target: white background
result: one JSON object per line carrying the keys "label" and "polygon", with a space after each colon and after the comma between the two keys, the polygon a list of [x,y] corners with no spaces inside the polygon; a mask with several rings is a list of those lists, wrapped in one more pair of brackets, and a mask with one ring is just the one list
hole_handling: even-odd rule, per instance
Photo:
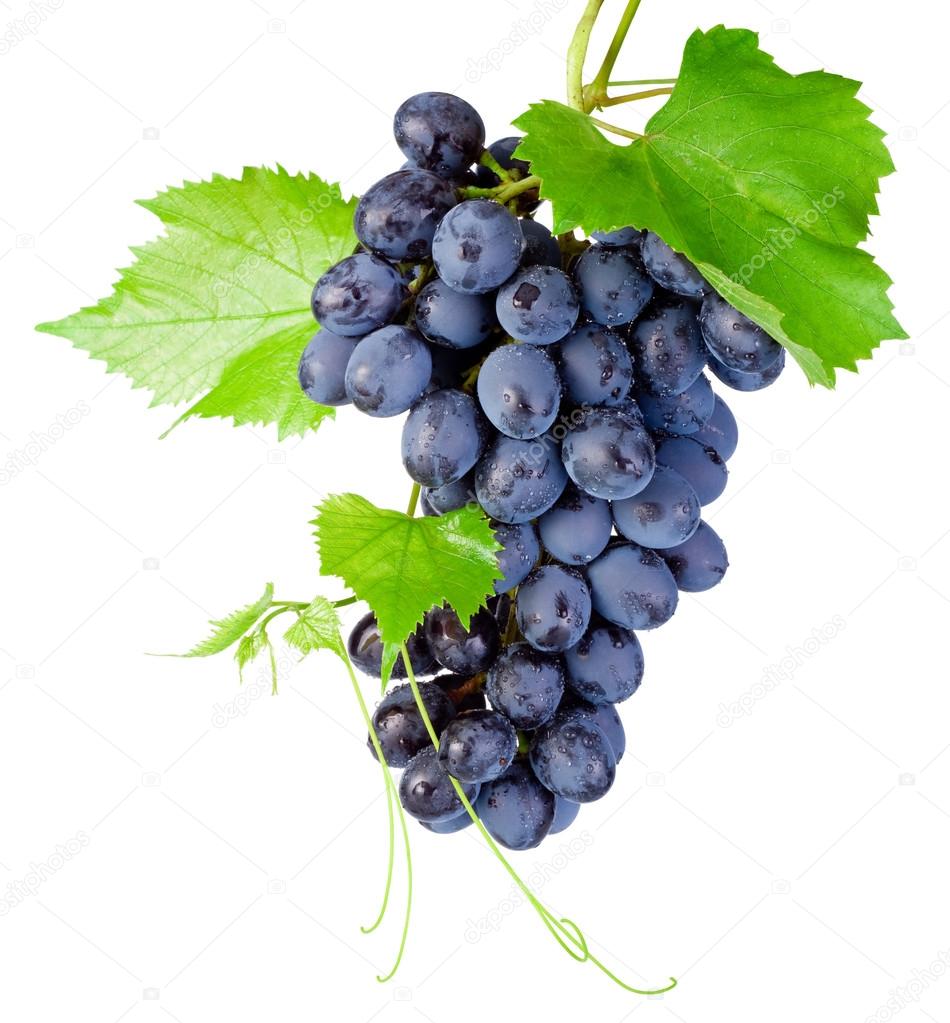
{"label": "white background", "polygon": [[[2,605],[0,620],[0,887],[43,878],[0,922],[0,1017],[13,1021],[385,1020],[517,1018],[679,1021],[949,1020],[950,768],[946,647],[950,601],[946,436],[950,359],[946,346],[950,96],[941,10],[913,0],[881,16],[843,0],[645,4],[618,70],[624,78],[675,74],[683,39],[698,24],[749,25],[789,70],[823,67],[860,77],[900,170],[884,183],[873,246],[896,281],[892,295],[913,342],[887,345],[834,393],[810,390],[794,366],[773,390],[733,400],[743,431],[728,493],[709,513],[728,544],[733,567],[721,588],[686,601],[670,626],[645,638],[648,679],[624,711],[630,748],[609,798],[584,810],[574,831],[516,859],[550,905],[580,921],[597,953],[635,984],[679,976],[681,988],[657,1001],[628,995],[558,951],[529,909],[512,906],[510,882],[470,833],[442,839],[413,828],[416,896],[408,955],[395,983],[376,984],[396,948],[400,886],[389,926],[367,939],[358,930],[375,915],[385,859],[385,807],[345,675],[326,655],[284,670],[278,698],[253,673],[241,692],[231,660],[173,661],[144,654],[188,648],[211,616],[252,600],[269,578],[285,598],[307,598],[320,589],[308,520],[321,494],[350,489],[397,508],[409,493],[398,459],[398,426],[345,413],[314,437],[278,446],[272,433],[195,420],[158,440],[175,415],[34,325],[106,295],[130,244],[148,240],[157,222],[132,202],[173,183],[268,162],[315,171],[357,193],[402,161],[389,137],[392,111],[407,94],[431,88],[460,91],[479,107],[494,137],[534,98],[563,98],[563,57],[580,3],[548,5],[539,30],[515,47],[503,41],[537,8],[528,0],[301,3],[63,1],[56,9],[0,0],[0,24],[43,11],[34,31],[0,54],[4,157],[0,171],[0,278],[5,353],[0,381],[0,454],[28,463],[2,486]],[[491,921],[476,941],[468,926]],[[631,128],[650,111],[629,110]]]}

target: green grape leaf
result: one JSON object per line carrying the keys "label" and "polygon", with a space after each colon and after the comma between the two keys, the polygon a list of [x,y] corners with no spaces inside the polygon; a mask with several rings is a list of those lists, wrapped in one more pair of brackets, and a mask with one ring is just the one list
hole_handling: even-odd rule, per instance
{"label": "green grape leaf", "polygon": [[203,657],[222,652],[247,634],[271,605],[273,594],[273,585],[268,583],[261,597],[253,603],[230,614],[219,620],[212,620],[210,624],[213,630],[211,635],[182,656],[187,657]]}
{"label": "green grape leaf", "polygon": [[305,655],[321,649],[329,650],[345,660],[345,651],[340,633],[341,625],[337,611],[331,602],[325,598],[317,596],[306,609],[300,612],[297,620],[284,634],[285,641]]}
{"label": "green grape leaf", "polygon": [[279,168],[246,168],[240,180],[214,175],[211,180],[172,188],[140,204],[160,217],[166,234],[132,251],[137,262],[122,271],[112,295],[59,321],[39,325],[37,330],[66,337],[93,357],[105,361],[108,371],[125,373],[134,385],[153,391],[153,405],[199,400],[181,416],[230,417],[236,425],[277,423],[279,437],[303,434],[334,413],[302,396],[296,380],[296,361],[315,328],[308,303],[314,281],[331,265],[352,252],[356,241],[352,226],[355,198],[344,202],[339,189],[314,175],[292,174]]}
{"label": "green grape leaf", "polygon": [[541,195],[553,202],[555,231],[605,231],[628,225],[651,229],[694,262],[713,286],[728,300],[784,344],[812,382],[834,387],[836,367],[851,370],[884,339],[907,337],[893,315],[887,292],[891,280],[859,244],[867,238],[869,215],[877,213],[878,180],[894,170],[881,130],[868,120],[869,109],[855,97],[859,83],[823,71],[789,75],[759,48],[755,32],[721,27],[695,33],[688,39],[676,87],[666,104],[648,122],[643,137],[621,146],[607,140],[585,114],[549,100],[535,105],[513,123],[526,134],[517,151],[542,178]]}
{"label": "green grape leaf", "polygon": [[500,549],[487,519],[479,509],[470,506],[438,517],[413,518],[400,512],[378,508],[355,494],[332,495],[319,506],[315,524],[323,574],[340,577],[358,598],[367,602],[375,613],[384,645],[403,643],[431,608],[448,602],[466,621],[493,591],[493,582],[500,576],[495,552]]}
{"label": "green grape leaf", "polygon": [[269,644],[266,630],[261,628],[249,633],[241,638],[235,650],[235,657],[238,667],[240,678],[243,684],[243,669],[250,663],[255,660],[258,656]]}

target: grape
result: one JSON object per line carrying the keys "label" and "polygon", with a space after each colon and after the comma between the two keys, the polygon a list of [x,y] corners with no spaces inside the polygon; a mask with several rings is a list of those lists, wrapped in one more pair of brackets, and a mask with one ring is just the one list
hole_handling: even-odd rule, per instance
{"label": "grape", "polygon": [[726,403],[717,394],[715,402],[713,413],[703,427],[693,435],[693,439],[708,447],[712,447],[723,461],[727,461],[735,452],[738,441],[738,427],[734,416]]}
{"label": "grape", "polygon": [[428,611],[425,620],[425,633],[432,655],[441,666],[456,674],[471,676],[486,670],[494,660],[499,650],[500,642],[498,627],[492,613],[483,608],[470,618],[467,628],[462,623],[454,609],[445,607]]}
{"label": "grape", "polygon": [[496,162],[505,170],[520,172],[522,176],[530,175],[530,166],[528,161],[512,156],[518,146],[522,142],[522,137],[516,136],[510,136],[498,140],[488,145],[488,150]]}
{"label": "grape", "polygon": [[589,409],[565,438],[562,447],[562,456],[568,475],[583,490],[593,496],[611,500],[632,496],[644,488],[652,476],[655,465],[653,444],[646,430],[631,417],[619,409]]}
{"label": "grape", "polygon": [[554,819],[548,834],[551,835],[563,832],[573,823],[577,816],[581,805],[556,795],[555,800],[555,806]]}
{"label": "grape", "polygon": [[478,345],[488,337],[496,324],[493,298],[483,295],[467,295],[451,289],[441,280],[435,279],[424,286],[417,296],[414,309],[416,328],[428,339],[436,344],[455,349],[467,349]]}
{"label": "grape", "polygon": [[635,632],[609,624],[599,624],[590,628],[575,647],[566,653],[564,659],[567,686],[576,694],[593,704],[619,703],[627,699],[639,688],[644,672],[644,656]]}
{"label": "grape", "polygon": [[760,327],[714,292],[704,299],[699,317],[702,335],[709,350],[716,359],[730,370],[748,373],[763,373],[776,362],[784,349]]}
{"label": "grape", "polygon": [[346,397],[344,380],[346,367],[358,339],[340,336],[326,329],[317,332],[309,342],[302,353],[298,367],[298,380],[302,391],[313,401],[323,405],[338,406],[347,404],[350,400]]}
{"label": "grape", "polygon": [[597,725],[606,736],[612,748],[618,764],[624,755],[626,744],[625,732],[619,715],[614,705],[608,703],[595,705],[583,700],[567,700],[558,713],[558,718],[562,720],[578,720],[590,722]]}
{"label": "grape", "polygon": [[574,718],[563,719],[559,716],[541,730],[534,739],[529,755],[531,765],[540,782],[557,795],[576,803],[586,803],[602,798],[613,784],[616,774],[616,758],[612,745],[602,730],[592,722]]}
{"label": "grape", "polygon": [[451,186],[436,174],[420,169],[404,169],[389,175],[372,186],[359,200],[354,219],[354,229],[361,243],[368,249],[387,259],[420,261],[429,257],[434,232],[441,219],[456,203],[455,193]]}
{"label": "grape", "polygon": [[[361,672],[375,678],[380,678],[383,650],[383,646],[374,614],[370,611],[357,622],[350,634],[347,646],[349,656],[353,663]],[[433,673],[435,663],[420,625],[407,641],[407,646],[414,675],[428,675]],[[398,679],[408,677],[401,653],[397,658],[391,672],[391,678]]]}
{"label": "grape", "polygon": [[435,488],[423,488],[419,499],[424,499],[434,515],[441,515],[464,507],[469,504],[476,503],[474,487],[474,472],[469,472],[457,481]]}
{"label": "grape", "polygon": [[546,345],[558,341],[567,335],[575,324],[579,311],[578,301],[570,280],[560,269],[552,266],[532,266],[521,270],[499,290],[496,299],[496,314],[501,325],[511,336],[521,341],[541,345]]}
{"label": "grape", "polygon": [[561,460],[557,442],[546,435],[534,440],[517,440],[504,436],[498,436],[476,467],[475,483],[478,501],[490,517],[506,523],[524,523],[544,513],[558,500],[567,482],[567,474]]}
{"label": "grape", "polygon": [[427,830],[439,835],[452,834],[459,832],[472,825],[473,821],[470,815],[465,811],[445,821],[433,822],[420,821],[421,826]]}
{"label": "grape", "polygon": [[626,227],[608,232],[593,232],[591,237],[602,245],[609,247],[621,247],[640,246],[644,234],[641,230],[631,227]]}
{"label": "grape", "polygon": [[408,410],[422,395],[431,377],[432,361],[429,348],[416,332],[406,327],[394,325],[381,328],[363,338],[356,347],[348,363],[345,376],[346,394],[360,411],[375,417],[392,417]]}
{"label": "grape", "polygon": [[418,166],[433,171],[444,179],[452,178],[464,170],[477,159],[485,140],[485,128],[482,119],[472,106],[457,96],[441,92],[425,92],[412,96],[401,104],[394,117],[394,133],[397,144],[405,156]]}
{"label": "grape", "polygon": [[716,500],[724,491],[728,477],[727,467],[714,448],[703,445],[691,437],[673,437],[661,440],[657,447],[657,462],[676,471],[691,484],[701,504],[706,505]]}
{"label": "grape", "polygon": [[550,831],[555,811],[555,796],[539,782],[525,758],[518,758],[502,776],[482,786],[476,809],[485,828],[497,842],[506,848],[514,850],[524,850],[537,847]]}
{"label": "grape", "polygon": [[684,299],[670,298],[655,303],[634,326],[631,332],[630,341],[641,385],[656,394],[663,396],[677,395],[683,392],[699,377],[706,365],[707,351],[703,343],[696,316],[696,305]]}
{"label": "grape", "polygon": [[475,710],[460,714],[453,719],[442,733],[439,746],[439,760],[447,771],[461,782],[476,783],[488,782],[502,775],[512,762],[518,747],[516,731],[506,716],[494,710]]}
{"label": "grape", "polygon": [[[386,694],[375,710],[372,719],[373,729],[379,741],[385,761],[390,767],[403,768],[414,755],[424,748],[431,745],[431,739],[423,722],[411,688],[408,684],[403,684]],[[429,682],[419,683],[419,691],[431,722],[437,734],[441,732],[457,711],[452,701],[440,688]],[[375,750],[368,739],[368,744],[375,757]]]}
{"label": "grape", "polygon": [[488,672],[486,683],[486,693],[493,707],[506,715],[517,729],[531,729],[539,727],[554,715],[564,691],[564,676],[562,664],[559,658],[538,652],[525,642],[510,645],[498,658]]}
{"label": "grape", "polygon": [[585,251],[575,266],[575,278],[582,306],[596,322],[610,326],[615,326],[631,322],[639,315],[653,294],[653,282],[644,272],[638,256],[629,249],[595,245]]}
{"label": "grape", "polygon": [[582,323],[559,345],[558,358],[560,372],[566,395],[572,401],[581,406],[618,406],[629,394],[633,378],[633,361],[625,344],[619,334],[609,328],[593,323]]}
{"label": "grape", "polygon": [[402,435],[402,460],[408,475],[415,481],[428,487],[435,488],[456,482],[472,469],[482,452],[485,442],[486,426],[475,402],[469,395],[457,390],[444,389],[431,393],[420,400],[412,409],[404,424]]}
{"label": "grape", "polygon": [[676,252],[654,233],[647,230],[641,248],[641,254],[646,270],[657,283],[666,289],[687,298],[701,298],[709,288],[708,284],[693,264],[683,255]]}
{"label": "grape", "polygon": [[538,527],[542,544],[553,557],[566,564],[585,565],[603,552],[610,538],[613,524],[609,503],[579,490],[569,484],[556,504],[539,518]]}
{"label": "grape", "polygon": [[761,372],[743,372],[732,370],[725,366],[714,357],[709,359],[709,368],[718,379],[732,389],[745,392],[757,391],[769,386],[778,378],[785,366],[785,352],[783,348],[778,358],[765,370]]}
{"label": "grape", "polygon": [[471,687],[471,679],[460,675],[448,674],[438,676],[432,680],[432,684],[436,686],[446,694],[455,706],[457,713],[470,710],[484,709],[488,705],[482,687],[475,688]]}
{"label": "grape", "polygon": [[557,416],[561,393],[561,384],[554,362],[542,349],[533,345],[521,345],[509,344],[495,349],[486,359],[479,372],[477,383],[477,393],[482,409],[491,423],[505,435],[518,439],[534,438],[548,430]]}
{"label": "grape", "polygon": [[522,267],[544,265],[560,268],[562,260],[559,245],[546,226],[528,218],[520,220],[521,229],[525,240],[524,253],[522,259]]}
{"label": "grape", "polygon": [[[408,763],[399,782],[399,796],[404,809],[414,818],[429,823],[442,823],[466,811],[452,783],[452,779],[440,762],[435,747],[429,746],[420,751]],[[476,799],[479,791],[478,785],[463,784],[463,790],[470,803]]]}
{"label": "grape", "polygon": [[471,199],[456,205],[442,220],[435,233],[432,249],[433,259],[440,278],[452,289],[467,294],[482,294],[496,289],[514,273],[520,263],[525,243],[518,220],[503,205],[488,199]]}
{"label": "grape", "polygon": [[502,547],[497,556],[502,578],[495,581],[494,585],[496,594],[502,594],[520,585],[530,572],[540,557],[540,547],[534,526],[529,521],[518,524],[492,524],[495,538]]}
{"label": "grape", "polygon": [[633,543],[619,543],[612,546],[589,566],[588,573],[593,608],[607,620],[628,629],[651,629],[659,627],[671,618],[677,607],[678,591],[674,577],[661,557],[653,551]]}
{"label": "grape", "polygon": [[613,519],[619,533],[628,539],[646,547],[660,549],[673,547],[686,541],[696,530],[700,522],[701,510],[700,501],[692,485],[676,471],[663,465],[657,465],[654,475],[647,487],[634,497],[612,503]]}
{"label": "grape", "polygon": [[712,588],[720,582],[728,567],[728,556],[722,540],[712,527],[702,521],[698,528],[688,540],[678,546],[661,552],[667,563],[680,589],[687,592],[701,592]]}
{"label": "grape", "polygon": [[537,650],[548,653],[557,653],[567,650],[578,642],[589,624],[591,612],[590,590],[580,574],[571,569],[550,565],[535,569],[519,588],[516,600],[516,612],[519,628],[526,641]]}
{"label": "grape", "polygon": [[361,336],[382,327],[393,319],[408,294],[404,280],[396,269],[377,256],[366,253],[357,253],[336,264],[320,277],[314,286],[311,301],[313,315],[321,326],[343,336]]}
{"label": "grape", "polygon": [[678,395],[662,396],[642,392],[637,399],[643,412],[645,423],[652,430],[682,435],[695,435],[708,421],[715,409],[715,397],[708,379],[701,374],[687,389]]}

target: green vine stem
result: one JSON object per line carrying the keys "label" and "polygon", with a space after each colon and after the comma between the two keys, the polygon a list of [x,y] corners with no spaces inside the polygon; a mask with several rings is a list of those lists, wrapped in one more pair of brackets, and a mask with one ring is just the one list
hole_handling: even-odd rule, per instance
{"label": "green vine stem", "polygon": [[493,156],[489,150],[484,149],[479,159],[479,164],[486,166],[498,177],[501,183],[505,184],[518,179],[518,174],[503,168]]}
{"label": "green vine stem", "polygon": [[[544,924],[561,947],[577,962],[590,962],[619,986],[632,993],[642,995],[656,995],[671,990],[677,983],[675,978],[670,977],[670,983],[662,988],[647,990],[636,988],[623,981],[591,953],[583,933],[575,923],[567,918],[557,918],[539,900],[503,854],[479,818],[458,781],[451,777],[453,786],[463,806],[489,847],[516,885],[538,914]],[[439,741],[421,696],[411,664],[406,643],[401,643],[401,650],[408,678],[420,715],[434,745],[438,747]]]}
{"label": "green vine stem", "polygon": [[541,178],[533,174],[520,180],[507,182],[491,188],[482,188],[474,186],[463,187],[457,191],[466,199],[477,198],[489,198],[503,204],[523,193],[539,187],[541,183]]}
{"label": "green vine stem", "polygon": [[670,95],[674,90],[670,87],[657,87],[657,88],[635,92],[615,97],[605,97],[599,104],[600,107],[607,107],[640,100],[661,96]]}
{"label": "green vine stem", "polygon": [[638,140],[644,137],[642,134],[631,131],[596,118],[592,117],[590,119],[593,124],[605,131],[633,140]]}
{"label": "green vine stem", "polygon": [[599,105],[606,99],[607,84],[615,64],[640,4],[642,0],[628,0],[626,7],[612,39],[600,68],[589,86],[583,90],[584,108],[587,112]]}
{"label": "green vine stem", "polygon": [[655,79],[625,80],[619,81],[612,80],[607,82],[607,87],[622,87],[652,85],[676,85],[678,78],[657,78]]}
{"label": "green vine stem", "polygon": [[567,91],[568,105],[583,112],[588,112],[585,103],[585,91],[583,81],[583,70],[592,31],[604,0],[588,0],[587,5],[577,25],[567,53]]}
{"label": "green vine stem", "polygon": [[421,487],[418,482],[414,482],[413,486],[411,490],[406,514],[411,518],[415,516],[420,495]]}

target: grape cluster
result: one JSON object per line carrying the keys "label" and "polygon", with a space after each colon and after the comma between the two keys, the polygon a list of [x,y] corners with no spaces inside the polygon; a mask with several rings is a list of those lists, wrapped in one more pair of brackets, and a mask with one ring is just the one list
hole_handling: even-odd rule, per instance
{"label": "grape cluster", "polygon": [[[372,721],[388,765],[403,769],[398,793],[406,811],[435,833],[453,833],[472,823],[450,779],[457,780],[491,836],[510,849],[529,849],[571,825],[581,805],[609,791],[626,743],[617,707],[640,687],[645,665],[638,632],[657,628],[675,613],[680,592],[704,591],[720,582],[729,564],[723,543],[700,513],[723,492],[737,439],[736,420],[703,371],[741,392],[772,384],[784,367],[784,349],[714,292],[693,265],[654,234],[628,227],[582,240],[554,236],[531,216],[539,204],[527,163],[515,156],[518,138],[505,138],[485,148],[484,122],[469,104],[452,94],[422,93],[404,102],[395,116],[395,138],[407,162],[364,193],[354,216],[360,249],[324,273],[313,290],[312,311],[321,328],[304,350],[299,368],[300,387],[317,403],[354,406],[376,418],[407,414],[402,433],[402,459],[427,515],[440,515],[476,501],[490,518],[501,549],[495,596],[468,622],[448,606],[431,610],[406,647],[422,698],[440,743],[434,748],[408,683],[396,684],[377,707]],[[360,670],[379,678],[384,648],[371,613],[360,621],[349,638],[349,654]],[[408,667],[398,659],[392,677],[406,679]]]}

